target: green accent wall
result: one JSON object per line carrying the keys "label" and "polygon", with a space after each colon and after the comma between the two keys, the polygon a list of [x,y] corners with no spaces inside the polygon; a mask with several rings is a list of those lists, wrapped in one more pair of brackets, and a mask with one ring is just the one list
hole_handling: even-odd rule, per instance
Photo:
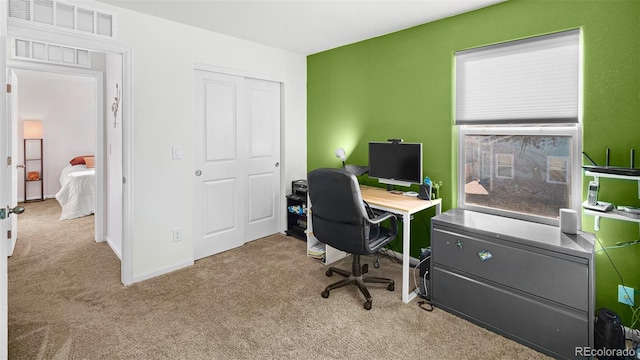
{"label": "green accent wall", "polygon": [[[584,54],[583,148],[597,163],[604,163],[606,148],[611,148],[611,165],[628,165],[630,149],[635,148],[638,154],[636,167],[640,167],[640,1],[596,0],[511,0],[493,6],[309,56],[307,60],[308,85],[307,142],[308,169],[342,166],[333,153],[339,146],[346,149],[349,164],[367,165],[367,141],[385,141],[390,138],[401,138],[408,142],[422,142],[424,146],[424,175],[442,183],[443,211],[456,207],[457,155],[457,136],[453,121],[453,53],[459,50],[575,28],[583,28]],[[624,325],[640,328],[640,323],[633,323],[632,309],[617,302],[617,287],[621,280],[604,251],[597,251],[596,256],[596,308],[607,307],[622,316]],[[636,304],[640,303],[640,245],[609,249],[608,254],[626,285],[636,289]],[[638,223],[601,219],[601,230],[595,233],[604,247],[639,239],[640,232]],[[600,199],[618,204],[640,206],[637,182],[603,179],[601,183]],[[429,245],[429,216],[421,215],[412,224],[412,255],[417,256],[421,248]],[[594,219],[583,215],[582,226],[585,231],[593,232]],[[359,178],[362,183],[374,185],[378,182],[365,176]],[[592,179],[583,176],[583,198],[586,198],[586,184]]]}

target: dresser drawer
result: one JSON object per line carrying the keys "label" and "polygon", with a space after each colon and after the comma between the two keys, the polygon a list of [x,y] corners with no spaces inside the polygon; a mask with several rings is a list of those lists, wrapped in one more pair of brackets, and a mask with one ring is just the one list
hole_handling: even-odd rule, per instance
{"label": "dresser drawer", "polygon": [[[550,252],[540,251],[534,248],[525,246],[514,247],[492,239],[485,239],[476,235],[470,236],[463,232],[456,232],[434,227],[432,234],[432,259],[434,267],[441,265],[461,273],[465,273],[550,300],[587,312],[589,308],[589,272],[587,260],[567,255],[559,256],[552,256]],[[438,274],[433,274],[434,279]]]}
{"label": "dresser drawer", "polygon": [[588,314],[570,310],[513,293],[500,287],[488,285],[446,270],[434,268],[432,278],[432,301],[434,305],[464,317],[474,322],[548,354],[556,358],[575,358],[575,347],[583,347],[591,344],[588,318]]}

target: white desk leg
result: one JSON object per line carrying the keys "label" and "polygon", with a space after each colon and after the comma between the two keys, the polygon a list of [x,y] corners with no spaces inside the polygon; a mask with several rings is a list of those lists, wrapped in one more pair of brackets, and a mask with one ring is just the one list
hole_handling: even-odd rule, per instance
{"label": "white desk leg", "polygon": [[410,255],[410,230],[411,214],[407,213],[403,213],[403,242],[402,283],[402,301],[406,303],[410,302],[417,294],[409,288],[409,277]]}

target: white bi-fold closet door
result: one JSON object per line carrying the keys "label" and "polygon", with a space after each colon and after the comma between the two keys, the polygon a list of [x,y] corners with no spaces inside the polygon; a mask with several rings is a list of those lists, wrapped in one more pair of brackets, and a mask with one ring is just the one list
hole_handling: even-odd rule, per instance
{"label": "white bi-fold closet door", "polygon": [[275,82],[200,70],[194,70],[194,114],[195,137],[194,142],[195,162],[194,259],[198,259],[237,247],[247,242],[278,232],[280,225],[280,105],[280,83]]}

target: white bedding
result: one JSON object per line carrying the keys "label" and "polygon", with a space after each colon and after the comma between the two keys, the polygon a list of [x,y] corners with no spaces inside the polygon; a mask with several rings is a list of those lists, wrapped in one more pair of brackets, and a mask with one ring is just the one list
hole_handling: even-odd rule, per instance
{"label": "white bedding", "polygon": [[61,189],[55,196],[55,197],[62,207],[62,212],[60,220],[70,219],[89,215],[94,213],[96,198],[95,200],[96,187],[95,168],[87,169],[85,165],[69,165],[61,171],[60,179]]}

